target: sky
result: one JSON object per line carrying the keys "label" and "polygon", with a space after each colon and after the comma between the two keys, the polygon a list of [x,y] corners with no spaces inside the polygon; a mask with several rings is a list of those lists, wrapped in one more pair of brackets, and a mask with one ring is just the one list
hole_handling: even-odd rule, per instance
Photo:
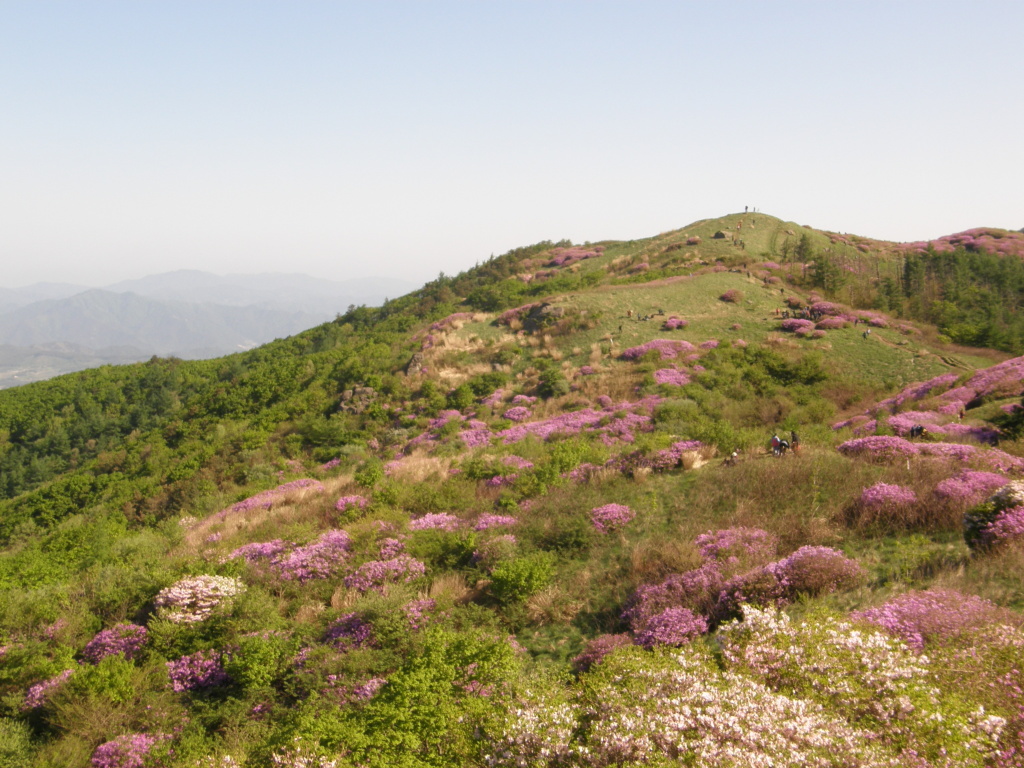
{"label": "sky", "polygon": [[804,225],[898,241],[928,239],[978,226],[1024,228],[1023,2],[864,0],[685,2],[570,0],[360,2],[184,0],[139,2],[0,0],[0,287],[55,280],[95,286],[181,268],[221,273],[300,272],[335,280],[381,275],[422,282],[541,240],[595,241],[646,237],[749,207]]}

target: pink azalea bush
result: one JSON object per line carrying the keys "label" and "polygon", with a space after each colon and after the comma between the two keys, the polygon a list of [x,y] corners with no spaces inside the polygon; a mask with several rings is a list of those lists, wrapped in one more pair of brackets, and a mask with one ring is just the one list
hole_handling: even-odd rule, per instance
{"label": "pink azalea bush", "polygon": [[682,645],[707,632],[708,626],[706,619],[685,608],[669,608],[649,618],[642,630],[637,633],[635,643],[646,648],[652,648],[657,645],[676,646]]}
{"label": "pink azalea bush", "polygon": [[662,328],[664,330],[675,330],[684,328],[688,326],[688,321],[673,315],[664,321]]}
{"label": "pink azalea bush", "polygon": [[989,601],[973,595],[966,595],[954,590],[910,591],[892,599],[880,606],[853,613],[851,619],[865,621],[876,625],[905,642],[911,648],[920,652],[927,646],[946,643],[976,631],[986,625],[1010,620],[1010,614]]}
{"label": "pink azalea bush", "polygon": [[591,509],[591,521],[595,529],[602,533],[609,533],[625,527],[635,516],[635,512],[625,505],[612,503]]}
{"label": "pink azalea bush", "polygon": [[197,652],[165,663],[170,680],[172,689],[176,692],[182,692],[220,685],[226,682],[229,678],[223,667],[222,655],[219,651],[211,650]]}
{"label": "pink azalea bush", "polygon": [[529,408],[521,406],[517,406],[508,409],[503,414],[503,418],[516,422],[522,422],[529,418],[532,414]]}
{"label": "pink azalea bush", "polygon": [[347,587],[364,593],[373,590],[382,591],[386,585],[393,583],[410,583],[423,576],[426,570],[425,565],[420,561],[408,555],[403,554],[391,559],[371,561],[362,564],[356,571],[345,578],[344,582]]}
{"label": "pink azalea bush", "polygon": [[637,360],[652,351],[658,351],[661,360],[673,359],[685,352],[691,352],[696,349],[692,344],[684,340],[656,339],[644,344],[624,350],[620,355],[621,360]]}
{"label": "pink azalea bush", "polygon": [[75,669],[67,669],[44,681],[33,685],[27,690],[24,702],[22,706],[23,711],[35,709],[44,705],[50,693],[60,687],[73,673]]}
{"label": "pink azalea bush", "polygon": [[863,507],[876,510],[880,509],[906,506],[916,503],[917,499],[915,492],[911,489],[897,485],[880,482],[863,489],[859,501]]}
{"label": "pink azalea bush", "polygon": [[97,664],[106,657],[119,654],[128,660],[132,660],[145,643],[147,638],[147,629],[143,626],[130,623],[120,623],[111,628],[102,631],[92,638],[83,651],[83,658],[90,663]]}
{"label": "pink azalea bush", "polygon": [[287,553],[281,553],[273,559],[271,565],[283,579],[304,582],[315,579],[327,579],[336,573],[347,560],[351,546],[351,539],[344,530],[334,529],[325,532],[310,544],[298,547]]}
{"label": "pink azalea bush", "polygon": [[119,736],[98,746],[92,755],[91,764],[94,768],[143,768],[146,764],[146,756],[157,742],[157,737],[144,733],[134,733]]}
{"label": "pink azalea bush", "polygon": [[352,509],[363,509],[367,507],[369,502],[366,498],[360,495],[350,495],[340,497],[335,504],[335,510],[343,512]]}
{"label": "pink azalea bush", "polygon": [[456,516],[446,513],[431,513],[409,522],[409,529],[413,531],[426,530],[436,530],[453,531],[461,527],[462,521]]}
{"label": "pink azalea bush", "polygon": [[956,475],[938,483],[934,490],[934,494],[940,499],[960,502],[966,504],[973,504],[978,502],[994,491],[1006,484],[1007,480],[1004,476],[990,472],[971,470],[963,470]]}
{"label": "pink azalea bush", "polygon": [[610,653],[616,649],[633,645],[633,638],[627,633],[619,634],[603,634],[589,641],[584,647],[583,651],[573,659],[573,667],[578,672],[584,672],[588,671]]}
{"label": "pink azalea bush", "polygon": [[657,369],[653,375],[656,382],[660,384],[665,384],[675,386],[684,386],[692,382],[688,373],[684,371],[674,368]]}
{"label": "pink azalea bush", "polygon": [[788,318],[781,321],[780,328],[784,331],[791,332],[795,332],[803,330],[810,331],[814,329],[815,323],[809,320],[798,318]]}

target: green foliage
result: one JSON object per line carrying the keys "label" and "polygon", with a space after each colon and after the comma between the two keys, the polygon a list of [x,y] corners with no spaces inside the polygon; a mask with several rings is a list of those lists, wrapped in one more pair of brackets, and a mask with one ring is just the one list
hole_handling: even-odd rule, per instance
{"label": "green foliage", "polygon": [[504,603],[512,603],[523,602],[550,584],[554,576],[555,558],[548,552],[537,552],[501,562],[493,570],[491,576],[492,581],[491,588],[496,597]]}
{"label": "green foliage", "polygon": [[367,460],[359,470],[355,474],[354,478],[356,483],[366,488],[372,488],[382,481],[385,477],[383,463],[376,458]]}
{"label": "green foliage", "polygon": [[257,690],[268,687],[283,674],[295,649],[294,643],[281,635],[270,631],[241,637],[236,643],[235,647],[225,660],[224,669],[236,683],[244,688]]}
{"label": "green foliage", "polygon": [[31,765],[33,752],[30,729],[26,723],[8,718],[0,718],[0,768],[27,768]]}

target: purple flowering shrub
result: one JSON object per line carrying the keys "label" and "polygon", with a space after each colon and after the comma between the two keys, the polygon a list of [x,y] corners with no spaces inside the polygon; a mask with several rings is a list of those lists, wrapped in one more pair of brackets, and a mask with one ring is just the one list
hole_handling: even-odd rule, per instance
{"label": "purple flowering shrub", "polygon": [[702,615],[713,614],[723,582],[722,575],[716,564],[712,562],[695,569],[679,574],[671,574],[658,584],[641,584],[625,603],[622,618],[636,632],[642,631],[652,617],[668,608],[683,607]]}
{"label": "purple flowering shrub", "polygon": [[430,530],[454,531],[461,527],[462,522],[457,516],[446,513],[429,513],[417,519],[413,520],[409,523],[409,529],[413,531]]}
{"label": "purple flowering shrub", "polygon": [[612,503],[591,509],[591,521],[595,529],[601,533],[608,533],[622,529],[635,517],[635,512],[625,505]]}
{"label": "purple flowering shrub", "polygon": [[182,692],[220,685],[226,682],[229,678],[223,667],[223,658],[221,652],[214,650],[206,650],[197,652],[166,663],[172,689],[176,692]]}
{"label": "purple flowering shrub", "polygon": [[100,632],[84,647],[83,658],[90,663],[97,664],[106,657],[120,654],[127,660],[131,660],[147,641],[147,629],[143,626],[130,623],[121,623]]}
{"label": "purple flowering shrub", "polygon": [[708,532],[698,536],[694,543],[705,562],[715,562],[723,576],[729,577],[737,573],[768,564],[776,555],[778,543],[777,537],[763,530],[749,527],[734,527]]}
{"label": "purple flowering shrub", "polygon": [[792,596],[803,594],[814,596],[854,587],[862,581],[865,573],[858,563],[837,550],[821,546],[805,546],[773,565],[773,570],[786,593]]}
{"label": "purple flowering shrub", "polygon": [[1024,506],[1017,506],[999,512],[996,516],[981,532],[980,544],[982,548],[992,549],[1020,541],[1024,535]]}
{"label": "purple flowering shrub", "polygon": [[42,682],[30,686],[26,693],[25,699],[21,709],[24,711],[35,709],[44,705],[50,693],[65,683],[75,670],[73,669],[66,669],[54,676]]}
{"label": "purple flowering shrub", "polygon": [[619,634],[603,634],[589,641],[581,652],[573,660],[573,668],[580,673],[589,671],[593,666],[601,662],[603,658],[616,649],[633,645],[633,638],[627,633]]}
{"label": "purple flowering shrub", "polygon": [[674,368],[665,368],[656,370],[653,375],[655,381],[660,384],[665,384],[675,386],[684,386],[691,383],[691,377],[687,372]]}
{"label": "purple flowering shrub", "polygon": [[324,486],[319,481],[308,478],[302,478],[281,485],[275,488],[260,492],[229,507],[220,514],[246,512],[256,509],[270,509],[274,503],[282,500],[289,495],[298,492],[312,492],[319,493],[324,491]]}
{"label": "purple flowering shrub", "polygon": [[347,587],[364,593],[371,590],[383,591],[388,584],[403,582],[410,583],[425,575],[426,569],[422,562],[408,555],[403,554],[388,560],[377,560],[364,563],[353,573],[346,577],[344,582]]}
{"label": "purple flowering shrub", "polygon": [[668,608],[648,619],[643,629],[636,634],[636,644],[648,648],[652,648],[657,645],[678,646],[689,642],[694,638],[707,632],[708,626],[706,619],[685,608]]}
{"label": "purple flowering shrub", "polygon": [[917,444],[896,436],[878,435],[874,435],[847,441],[839,445],[836,449],[842,454],[878,462],[889,463],[896,459],[917,455],[920,451]]}
{"label": "purple flowering shrub", "polygon": [[826,316],[816,322],[815,328],[819,330],[835,330],[847,327],[847,322],[844,318],[837,316]]}
{"label": "purple flowering shrub", "polygon": [[347,495],[339,498],[335,505],[335,509],[340,512],[344,512],[353,509],[364,509],[368,506],[369,502],[366,498],[360,495]]}
{"label": "purple flowering shrub", "polygon": [[527,420],[532,414],[531,410],[524,406],[516,406],[508,409],[502,414],[504,418],[514,422],[521,422]]}
{"label": "purple flowering shrub", "polygon": [[688,321],[673,315],[664,321],[662,329],[670,331],[684,328],[689,325]]}
{"label": "purple flowering shrub", "polygon": [[737,289],[729,289],[719,296],[719,300],[728,303],[737,303],[743,300],[743,293]]}
{"label": "purple flowering shrub", "polygon": [[349,613],[340,617],[329,626],[325,632],[324,641],[342,650],[347,650],[373,645],[373,631],[371,625],[361,616],[357,613]]}
{"label": "purple flowering shrub", "polygon": [[963,504],[975,504],[999,488],[1007,484],[1007,479],[1003,476],[995,473],[968,469],[938,483],[934,490],[935,496],[943,500]]}
{"label": "purple flowering shrub", "polygon": [[1012,614],[989,601],[973,595],[965,595],[956,590],[910,591],[892,599],[880,606],[853,613],[851,619],[865,621],[876,625],[905,642],[911,648],[919,652],[932,645],[943,645],[975,632],[986,625],[1012,622]]}
{"label": "purple flowering shrub", "polygon": [[489,513],[484,513],[478,519],[472,528],[476,531],[481,531],[496,527],[503,527],[515,525],[519,522],[516,517],[505,515],[501,515]]}
{"label": "purple flowering shrub", "polygon": [[287,553],[282,553],[272,560],[271,564],[282,579],[303,582],[315,579],[328,579],[340,569],[347,559],[352,542],[344,530],[334,529],[323,533],[312,543],[298,547]]}
{"label": "purple flowering shrub", "polygon": [[146,757],[159,738],[143,732],[123,735],[99,745],[95,750],[91,759],[91,765],[95,768],[143,768],[146,764]]}
{"label": "purple flowering shrub", "polygon": [[798,318],[788,318],[781,321],[780,326],[781,330],[789,332],[796,332],[801,330],[805,330],[809,331],[814,329],[815,325],[814,321]]}
{"label": "purple flowering shrub", "polygon": [[277,539],[267,542],[259,542],[251,543],[238,547],[228,555],[226,559],[244,558],[247,562],[254,563],[263,560],[271,560],[291,548],[293,544]]}
{"label": "purple flowering shrub", "polygon": [[620,355],[621,359],[630,361],[640,359],[649,352],[657,351],[661,360],[673,359],[685,352],[691,352],[695,350],[694,345],[684,340],[656,339],[644,344],[624,350]]}

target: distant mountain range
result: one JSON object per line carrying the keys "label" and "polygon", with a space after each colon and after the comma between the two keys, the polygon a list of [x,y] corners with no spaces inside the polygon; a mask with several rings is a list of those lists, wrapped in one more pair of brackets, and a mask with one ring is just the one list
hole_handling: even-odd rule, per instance
{"label": "distant mountain range", "polygon": [[340,281],[323,280],[299,274],[218,275],[194,270],[183,270],[120,282],[101,289],[63,283],[41,283],[22,288],[0,288],[0,389],[98,365],[143,360],[155,355],[194,359],[212,357],[247,349],[303,330],[330,319],[354,304],[380,305],[386,298],[403,295],[417,286],[412,282],[383,278],[369,278]]}

